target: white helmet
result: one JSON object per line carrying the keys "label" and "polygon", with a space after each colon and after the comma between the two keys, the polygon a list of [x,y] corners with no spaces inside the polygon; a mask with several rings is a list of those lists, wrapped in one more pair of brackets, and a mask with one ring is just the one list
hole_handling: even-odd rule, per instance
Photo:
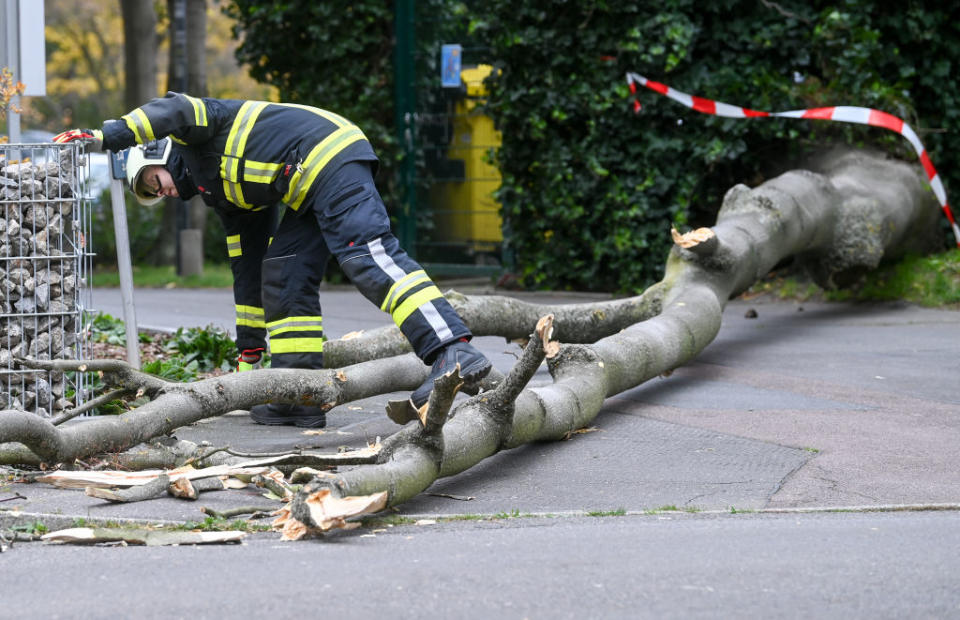
{"label": "white helmet", "polygon": [[147,166],[157,165],[163,166],[168,162],[172,147],[172,141],[168,137],[143,144],[132,147],[129,151],[126,162],[126,177],[130,188],[139,203],[145,206],[153,206],[162,200],[162,196],[157,196],[148,188],[139,185],[141,175]]}

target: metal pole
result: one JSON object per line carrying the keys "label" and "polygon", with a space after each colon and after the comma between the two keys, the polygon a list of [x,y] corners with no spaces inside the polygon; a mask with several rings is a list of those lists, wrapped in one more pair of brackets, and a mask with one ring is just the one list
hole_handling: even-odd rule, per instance
{"label": "metal pole", "polygon": [[[19,54],[20,50],[19,31],[19,5],[18,0],[5,0],[4,22],[6,46],[0,66],[5,65],[13,72],[14,82],[21,79]],[[6,113],[7,123],[7,131],[10,144],[16,144],[21,143],[21,132],[20,115],[14,110],[19,106],[20,96],[11,97]]]}
{"label": "metal pole", "polygon": [[111,167],[110,191],[115,234],[118,267],[126,335],[127,361],[133,367],[140,369],[140,359],[135,306],[133,296],[134,292],[132,272],[132,265],[122,179],[124,175],[122,160],[117,154],[107,151]]}
{"label": "metal pole", "polygon": [[415,5],[413,0],[396,0],[395,5],[395,41],[394,71],[395,93],[394,102],[397,139],[403,150],[403,158],[400,165],[401,184],[403,188],[403,202],[398,220],[398,237],[401,245],[412,258],[416,258],[416,218],[417,206],[416,183],[416,128],[415,124],[416,100],[414,53],[415,43]]}

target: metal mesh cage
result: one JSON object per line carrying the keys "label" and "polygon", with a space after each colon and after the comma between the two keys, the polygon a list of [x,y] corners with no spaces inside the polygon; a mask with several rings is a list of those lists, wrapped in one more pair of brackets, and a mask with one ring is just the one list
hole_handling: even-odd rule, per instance
{"label": "metal mesh cage", "polygon": [[91,219],[90,199],[87,193],[90,167],[89,157],[79,143],[62,144],[0,144],[0,311],[0,409],[22,409],[46,417],[81,403],[86,392],[83,374],[24,368],[15,363],[15,358],[52,359],[82,359],[86,354],[85,310],[91,306],[90,271],[93,257],[86,248]]}

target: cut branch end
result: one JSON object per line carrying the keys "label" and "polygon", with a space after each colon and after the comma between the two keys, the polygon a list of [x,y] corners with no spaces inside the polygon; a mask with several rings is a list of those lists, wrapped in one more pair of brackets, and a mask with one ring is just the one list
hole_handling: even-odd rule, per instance
{"label": "cut branch end", "polygon": [[682,234],[680,234],[675,228],[671,228],[671,235],[675,244],[681,248],[689,250],[700,256],[705,256],[713,254],[716,250],[718,245],[718,240],[713,230],[709,228],[704,227]]}

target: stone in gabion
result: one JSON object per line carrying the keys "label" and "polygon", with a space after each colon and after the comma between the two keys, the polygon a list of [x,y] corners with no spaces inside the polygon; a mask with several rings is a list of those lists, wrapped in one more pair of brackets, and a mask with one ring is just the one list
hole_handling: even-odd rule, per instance
{"label": "stone in gabion", "polygon": [[42,184],[42,191],[49,199],[60,198],[71,198],[75,194],[69,182],[57,177],[47,177]]}
{"label": "stone in gabion", "polygon": [[50,405],[53,396],[50,383],[42,377],[38,377],[34,384],[34,389],[36,396],[36,402],[40,405],[45,407]]}
{"label": "stone in gabion", "polygon": [[75,165],[84,165],[84,159],[71,148],[51,145],[49,149],[34,149],[29,156],[35,161],[3,165],[4,147],[0,145],[0,308],[5,316],[0,317],[0,368],[7,370],[0,377],[0,387],[8,406],[31,410],[46,417],[51,410],[62,410],[73,405],[64,398],[66,378],[61,371],[18,370],[13,358],[29,357],[40,360],[77,357],[81,324],[77,295],[85,281],[79,275],[83,268],[84,246],[83,221],[72,218],[80,205],[79,181],[74,174]]}

